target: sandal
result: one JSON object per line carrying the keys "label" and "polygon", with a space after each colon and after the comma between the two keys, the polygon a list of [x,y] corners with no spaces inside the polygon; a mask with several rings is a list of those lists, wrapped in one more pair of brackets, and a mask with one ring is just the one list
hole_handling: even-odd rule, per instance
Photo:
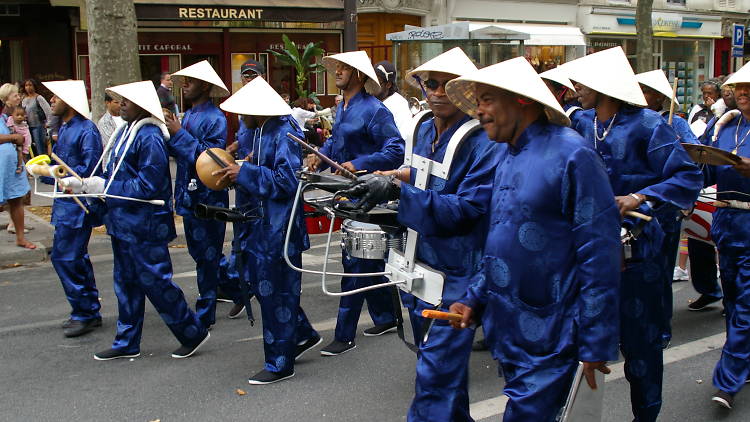
{"label": "sandal", "polygon": [[[15,227],[14,227],[10,225],[7,228],[8,233],[13,234],[17,233],[16,232]],[[34,229],[25,227],[24,230],[24,234],[28,234],[30,229]]]}
{"label": "sandal", "polygon": [[20,247],[31,250],[37,249],[37,246],[33,243],[27,240],[25,240],[23,244],[15,244],[19,247]]}

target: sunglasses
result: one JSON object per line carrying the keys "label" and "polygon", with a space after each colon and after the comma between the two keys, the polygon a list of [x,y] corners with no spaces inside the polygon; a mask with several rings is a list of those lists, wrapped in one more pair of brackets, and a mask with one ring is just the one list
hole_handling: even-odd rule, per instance
{"label": "sunglasses", "polygon": [[434,79],[429,79],[425,81],[424,82],[425,87],[433,91],[437,90],[441,85],[442,87],[443,85],[444,89],[448,81],[440,82]]}
{"label": "sunglasses", "polygon": [[247,80],[251,80],[257,77],[259,75],[256,73],[245,73],[241,75],[243,79]]}

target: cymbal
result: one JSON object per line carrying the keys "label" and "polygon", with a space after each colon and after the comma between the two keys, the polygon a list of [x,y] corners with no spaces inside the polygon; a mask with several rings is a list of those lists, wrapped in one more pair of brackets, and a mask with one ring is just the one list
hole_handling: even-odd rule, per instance
{"label": "cymbal", "polygon": [[733,165],[741,162],[741,158],[735,154],[718,148],[700,144],[682,143],[681,145],[683,146],[693,160],[697,163],[713,165]]}

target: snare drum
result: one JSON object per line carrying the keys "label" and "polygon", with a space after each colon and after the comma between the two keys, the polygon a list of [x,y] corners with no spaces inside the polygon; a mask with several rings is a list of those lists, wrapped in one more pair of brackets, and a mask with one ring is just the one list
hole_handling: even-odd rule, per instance
{"label": "snare drum", "polygon": [[343,237],[341,243],[342,249],[350,256],[365,259],[376,259],[380,260],[385,259],[390,248],[402,250],[405,243],[406,232],[400,232],[396,234],[388,233],[380,229],[380,226],[347,219],[343,223],[341,227]]}
{"label": "snare drum", "polygon": [[[713,204],[713,200],[708,199],[704,196],[700,196],[695,204],[695,208],[690,216],[684,220],[682,228],[687,237],[702,241],[713,245],[713,241],[710,235],[713,213],[717,209]],[[717,190],[713,187],[708,187],[701,191],[701,195],[714,196]]]}

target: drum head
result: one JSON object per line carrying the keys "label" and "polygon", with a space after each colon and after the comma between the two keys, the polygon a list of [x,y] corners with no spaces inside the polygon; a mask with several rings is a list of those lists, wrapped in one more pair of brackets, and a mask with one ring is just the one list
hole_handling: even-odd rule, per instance
{"label": "drum head", "polygon": [[741,158],[733,153],[717,148],[699,144],[683,143],[681,145],[683,146],[693,160],[697,163],[713,165],[733,165],[741,162]]}
{"label": "drum head", "polygon": [[379,225],[378,225],[347,219],[342,224],[343,228],[353,231],[382,231]]}

